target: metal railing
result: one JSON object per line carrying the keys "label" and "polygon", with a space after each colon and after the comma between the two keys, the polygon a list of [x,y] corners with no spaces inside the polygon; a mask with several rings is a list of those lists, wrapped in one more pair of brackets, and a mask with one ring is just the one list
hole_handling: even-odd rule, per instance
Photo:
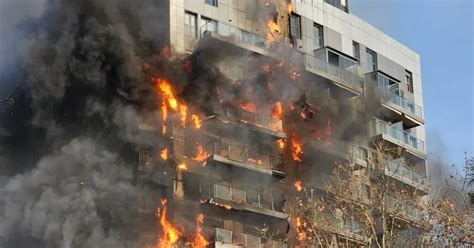
{"label": "metal railing", "polygon": [[270,169],[274,170],[283,171],[283,159],[279,156],[277,156],[257,151],[253,148],[247,147],[240,145],[231,144],[223,142],[214,141],[206,144],[204,144],[205,151],[211,154],[216,154],[224,157],[230,160],[252,165],[266,169]]}
{"label": "metal railing", "polygon": [[235,188],[221,184],[213,184],[201,187],[201,193],[203,197],[208,198],[216,198],[232,202],[246,204],[250,206],[266,209],[282,212],[283,210],[283,200],[278,201],[271,195],[267,194],[263,194],[259,192]]}
{"label": "metal railing", "polygon": [[417,173],[403,165],[394,161],[389,160],[385,160],[385,169],[390,173],[389,176],[393,175],[396,176],[410,180],[415,185],[423,188],[427,186],[427,177],[418,173]]}
{"label": "metal railing", "polygon": [[282,120],[277,120],[271,117],[271,115],[247,111],[239,106],[237,106],[226,104],[227,105],[213,104],[214,112],[218,113],[221,109],[227,117],[234,119],[263,128],[269,129],[273,131],[281,132],[283,130],[282,125]]}
{"label": "metal railing", "polygon": [[420,140],[404,131],[391,126],[383,121],[378,119],[374,119],[374,120],[370,122],[369,129],[371,136],[373,136],[381,134],[385,134],[401,142],[406,145],[419,151],[425,153],[424,141]]}
{"label": "metal railing", "polygon": [[362,77],[360,77],[358,71],[357,64],[345,69],[331,64],[325,61],[315,57],[306,54],[305,59],[305,64],[309,67],[319,71],[323,72],[341,80],[343,82],[350,85],[353,85],[360,88],[362,87],[364,81]]}
{"label": "metal railing", "polygon": [[201,37],[205,36],[207,34],[217,34],[220,36],[228,38],[236,42],[252,45],[265,49],[268,48],[268,44],[265,38],[259,35],[245,31],[235,27],[221,23],[217,23],[217,30],[214,30],[214,27],[209,27],[206,22],[200,27],[200,31]]}

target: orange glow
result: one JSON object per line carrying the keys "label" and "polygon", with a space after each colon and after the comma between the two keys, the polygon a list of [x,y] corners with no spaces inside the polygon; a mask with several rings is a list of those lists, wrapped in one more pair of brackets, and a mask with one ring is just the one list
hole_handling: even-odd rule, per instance
{"label": "orange glow", "polygon": [[261,165],[263,164],[262,160],[258,159],[251,158],[247,158],[247,161],[255,164]]}
{"label": "orange glow", "polygon": [[269,72],[270,74],[271,68],[269,64],[268,64],[264,64],[262,67],[262,71],[268,74]]}
{"label": "orange glow", "polygon": [[203,162],[206,160],[209,154],[204,150],[202,145],[200,143],[196,143],[196,155],[192,159],[196,161]]}
{"label": "orange glow", "polygon": [[200,119],[198,115],[194,114],[193,113],[191,117],[194,127],[194,128],[199,129],[200,129],[202,124],[202,120]]}
{"label": "orange glow", "polygon": [[245,110],[249,112],[255,113],[257,109],[256,105],[254,103],[248,102],[244,102],[246,103],[240,103],[240,107]]}
{"label": "orange glow", "polygon": [[274,120],[281,120],[282,115],[283,111],[283,104],[279,101],[277,102],[276,102],[272,109],[272,111],[271,115]]}
{"label": "orange glow", "polygon": [[196,218],[196,230],[194,239],[192,243],[192,247],[195,248],[205,248],[209,243],[202,234],[202,225],[204,221],[204,215],[202,214],[198,214],[198,215]]}
{"label": "orange glow", "polygon": [[285,145],[285,143],[284,139],[278,139],[277,142],[278,146],[280,149],[284,149]]}
{"label": "orange glow", "polygon": [[156,215],[160,224],[163,233],[162,237],[158,237],[158,246],[156,247],[163,248],[171,248],[173,244],[175,244],[179,239],[181,235],[181,232],[172,225],[167,219],[167,209],[166,205],[167,201],[166,199],[162,199],[161,202],[162,208],[160,212],[160,208],[157,208],[157,212]]}
{"label": "orange glow", "polygon": [[306,237],[306,235],[303,230],[304,224],[300,217],[297,217],[296,220],[296,226],[297,236],[298,241],[303,241]]}
{"label": "orange glow", "polygon": [[295,187],[298,192],[301,192],[303,188],[302,183],[302,182],[298,180],[296,181],[295,181],[294,185]]}
{"label": "orange glow", "polygon": [[277,36],[280,32],[280,29],[277,23],[274,22],[272,18],[270,18],[267,22],[267,30],[266,39],[269,44],[274,43],[278,41]]}
{"label": "orange glow", "polygon": [[180,163],[182,164],[178,164],[177,167],[179,170],[188,170],[188,169],[185,163]]}
{"label": "orange glow", "polygon": [[293,12],[293,8],[294,9],[292,4],[290,3],[289,2],[287,7],[288,9],[288,13],[289,13]]}
{"label": "orange glow", "polygon": [[295,69],[291,69],[289,72],[290,78],[294,80],[298,80],[301,76],[301,74],[297,68],[293,68]]}
{"label": "orange glow", "polygon": [[180,117],[181,125],[184,127],[186,123],[187,113],[187,106],[185,105],[179,105],[179,113]]}
{"label": "orange glow", "polygon": [[162,149],[160,152],[160,156],[162,160],[166,161],[168,158],[168,149],[166,148]]}
{"label": "orange glow", "polygon": [[158,88],[164,99],[167,103],[170,108],[174,110],[176,110],[178,106],[178,102],[175,97],[173,93],[171,84],[167,81],[163,79],[162,79],[159,78],[155,79],[156,84],[157,82]]}
{"label": "orange glow", "polygon": [[293,149],[292,152],[292,157],[294,161],[298,161],[300,162],[302,161],[301,156],[303,152],[302,149],[302,144],[300,140],[296,137],[295,133],[292,133],[291,138],[291,144]]}

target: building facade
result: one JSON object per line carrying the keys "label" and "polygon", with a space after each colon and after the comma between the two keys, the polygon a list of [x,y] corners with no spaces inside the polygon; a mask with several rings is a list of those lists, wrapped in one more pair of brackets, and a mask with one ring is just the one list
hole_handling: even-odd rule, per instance
{"label": "building facade", "polygon": [[[171,53],[176,57],[191,54],[202,45],[242,54],[220,61],[218,65],[224,75],[237,80],[246,76],[245,61],[238,56],[251,56],[277,64],[287,58],[281,50],[290,50],[299,56],[291,56],[295,64],[301,65],[297,73],[303,89],[303,105],[316,110],[323,100],[329,106],[340,100],[350,103],[359,115],[358,120],[365,127],[361,138],[348,138],[334,137],[330,145],[318,150],[318,145],[305,145],[305,154],[320,154],[328,165],[348,155],[355,156],[362,170],[369,170],[369,161],[377,144],[403,151],[397,156],[391,156],[385,170],[388,179],[427,194],[426,152],[421,72],[419,55],[369,24],[350,13],[350,3],[345,0],[276,0],[170,0],[164,15],[169,14],[168,36]],[[163,148],[145,148],[139,153],[137,178],[151,190],[138,195],[138,212],[144,221],[153,221],[136,234],[140,248],[152,246],[157,243],[157,229],[154,216],[160,198],[165,196],[168,202],[168,220],[178,226],[195,228],[196,213],[203,214],[202,232],[211,247],[293,247],[291,237],[291,222],[285,206],[295,195],[294,185],[297,180],[310,187],[321,188],[330,174],[330,169],[314,171],[307,169],[319,160],[312,159],[297,161],[291,158],[292,152],[282,152],[279,143],[284,141],[288,147],[292,139],[285,119],[273,118],[270,112],[263,112],[226,102],[216,101],[207,104],[202,116],[202,126],[199,130],[181,127],[176,123],[168,124],[166,147],[169,159],[153,170],[161,171],[151,178],[143,175],[153,162],[153,156]],[[369,246],[370,242],[357,228],[357,224],[342,225],[334,238],[349,238],[361,246]],[[162,131],[143,122],[139,126],[141,132],[158,132]],[[422,219],[422,212],[413,210],[402,218]],[[272,30],[269,19],[278,26]]]}

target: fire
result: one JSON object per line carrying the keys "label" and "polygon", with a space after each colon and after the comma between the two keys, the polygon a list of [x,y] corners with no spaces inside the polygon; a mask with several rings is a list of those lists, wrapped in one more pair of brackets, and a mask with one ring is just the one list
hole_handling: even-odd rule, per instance
{"label": "fire", "polygon": [[304,224],[300,217],[297,217],[296,220],[296,225],[297,237],[299,241],[303,241],[306,237],[306,235],[304,231],[303,232]]}
{"label": "fire", "polygon": [[154,80],[157,83],[158,87],[159,90],[163,97],[165,101],[171,109],[176,110],[177,110],[178,106],[178,102],[173,93],[171,84],[167,81],[163,79],[158,78]]}
{"label": "fire", "polygon": [[263,164],[262,160],[258,159],[251,158],[247,158],[247,161],[255,164],[261,165]]}
{"label": "fire", "polygon": [[160,152],[160,156],[162,160],[166,161],[168,158],[168,149],[166,148],[162,149]]}
{"label": "fire", "polygon": [[202,145],[200,143],[196,143],[196,155],[192,159],[196,161],[202,162],[206,160],[209,154],[204,150]]}
{"label": "fire", "polygon": [[193,123],[194,127],[194,128],[199,129],[200,129],[202,124],[202,120],[200,119],[198,115],[194,114],[192,114],[191,119]]}
{"label": "fire", "polygon": [[249,112],[255,113],[257,109],[256,105],[254,103],[248,102],[242,102],[241,104],[240,102],[240,107],[245,110]]}
{"label": "fire", "polygon": [[177,167],[179,170],[188,170],[187,165],[184,163],[180,163],[182,164],[178,164]]}
{"label": "fire", "polygon": [[179,105],[179,112],[181,124],[183,126],[185,126],[186,122],[187,114],[187,106],[185,105]]}
{"label": "fire", "polygon": [[283,104],[279,101],[277,102],[276,102],[272,109],[272,111],[271,115],[274,120],[281,120],[282,115],[283,111]]}
{"label": "fire", "polygon": [[289,2],[287,6],[288,10],[288,14],[289,13],[293,12],[293,8],[294,9],[292,4],[290,3]]}
{"label": "fire", "polygon": [[277,40],[278,42],[277,36],[280,32],[280,29],[277,23],[276,24],[272,18],[270,18],[267,22],[267,32],[266,39],[268,43],[275,43]]}
{"label": "fire", "polygon": [[285,143],[284,139],[278,139],[277,142],[278,146],[280,149],[284,149],[285,145]]}
{"label": "fire", "polygon": [[295,181],[294,185],[297,191],[300,192],[303,190],[302,182],[300,180],[296,180],[298,181]]}
{"label": "fire", "polygon": [[167,209],[166,205],[167,201],[168,200],[164,199],[160,201],[162,206],[161,212],[159,206],[157,209],[157,213],[156,215],[161,226],[163,234],[162,237],[158,237],[158,246],[156,247],[163,248],[171,248],[173,244],[175,244],[179,239],[181,235],[181,232],[177,229],[168,221],[166,216],[167,214]]}
{"label": "fire", "polygon": [[199,214],[196,218],[196,230],[194,239],[192,243],[192,247],[195,248],[205,248],[209,243],[202,234],[202,225],[204,221],[204,216],[203,214]]}
{"label": "fire", "polygon": [[294,161],[298,161],[300,162],[302,161],[301,156],[303,152],[302,149],[302,144],[296,136],[295,133],[292,133],[291,138],[291,144],[293,149],[292,153],[292,157]]}

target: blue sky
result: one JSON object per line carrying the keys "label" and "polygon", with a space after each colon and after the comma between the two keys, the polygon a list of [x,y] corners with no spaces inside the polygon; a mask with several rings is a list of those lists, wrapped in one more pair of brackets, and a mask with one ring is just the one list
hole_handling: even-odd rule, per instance
{"label": "blue sky", "polygon": [[424,107],[427,135],[427,146],[431,157],[439,157],[447,164],[456,163],[458,168],[462,167],[465,152],[473,156],[474,125],[473,121],[474,107],[473,44],[474,31],[473,26],[473,0],[351,0],[349,4],[351,12],[375,26],[421,55],[424,98]]}

